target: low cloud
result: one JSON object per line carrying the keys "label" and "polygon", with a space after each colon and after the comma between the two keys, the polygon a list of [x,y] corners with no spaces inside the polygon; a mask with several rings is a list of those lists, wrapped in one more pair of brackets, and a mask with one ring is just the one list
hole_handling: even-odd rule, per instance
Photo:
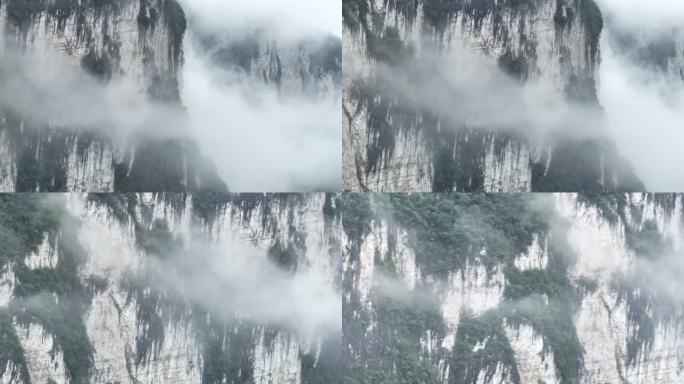
{"label": "low cloud", "polygon": [[679,306],[684,306],[684,301],[680,295],[684,287],[681,277],[684,272],[684,254],[681,252],[674,252],[664,255],[659,255],[655,259],[651,259],[640,257],[636,257],[634,269],[635,273],[631,280],[634,284],[664,301],[675,301]]}
{"label": "low cloud", "polygon": [[644,182],[649,191],[675,191],[684,190],[684,176],[679,165],[684,161],[684,155],[681,150],[681,144],[684,140],[684,88],[668,95],[663,94],[662,78],[654,78],[652,72],[648,72],[619,56],[607,44],[603,44],[603,58],[599,96],[602,104],[605,108],[608,125],[622,154],[630,159],[638,175]]}
{"label": "low cloud", "polygon": [[[341,113],[339,84],[322,93],[283,89],[273,81],[267,85],[260,73],[251,67],[259,60],[274,60],[265,47],[272,44],[278,47],[278,70],[294,72],[298,69],[313,72],[305,75],[316,79],[316,68],[306,69],[307,53],[328,55],[325,44],[332,39],[339,39],[341,24],[341,4],[339,0],[286,2],[263,0],[252,2],[207,0],[182,2],[189,16],[189,29],[185,41],[185,59],[181,97],[188,109],[193,131],[197,136],[203,152],[213,159],[221,176],[233,192],[270,191],[339,191],[341,187]],[[260,64],[272,70],[274,63]],[[332,83],[339,82],[333,74]]]}
{"label": "low cloud", "polygon": [[[421,112],[418,116],[423,122],[428,114],[438,118],[442,129],[449,126],[459,128],[465,125],[490,131],[511,131],[530,137],[533,143],[541,143],[557,134],[579,139],[596,138],[616,142],[618,153],[634,166],[635,172],[649,191],[675,191],[684,189],[684,176],[678,166],[684,159],[679,143],[684,142],[684,84],[680,77],[684,43],[684,6],[680,1],[655,1],[644,5],[638,0],[602,0],[601,5],[606,21],[601,43],[600,73],[596,77],[598,107],[561,99],[557,86],[542,79],[519,80],[504,73],[506,66],[464,47],[451,49],[449,54],[429,46],[430,38],[423,38],[419,49],[408,46],[408,56],[377,65],[372,75],[378,81],[356,82],[354,86],[366,86],[382,90],[388,100],[396,100],[395,110],[412,112],[413,108]],[[525,71],[525,63],[513,60],[512,69]],[[356,72],[353,65],[344,69],[354,77],[362,73],[363,67]],[[384,55],[402,56],[395,47],[390,52],[380,51]],[[665,55],[674,54],[676,64],[668,63]],[[589,85],[587,93],[594,92]]]}
{"label": "low cloud", "polygon": [[303,268],[294,273],[278,267],[270,261],[265,253],[245,244],[236,242],[213,244],[199,240],[194,236],[186,250],[173,254],[160,256],[148,255],[144,278],[174,297],[198,305],[210,312],[212,316],[228,321],[239,319],[265,324],[285,326],[295,331],[308,341],[318,337],[333,336],[341,331],[341,298],[330,283],[330,277],[317,270]]}
{"label": "low cloud", "polygon": [[214,160],[220,175],[228,184],[230,189],[237,192],[270,191],[306,191],[317,190],[334,191],[340,189],[341,169],[341,140],[339,99],[331,97],[318,100],[294,94],[281,97],[276,87],[261,84],[255,79],[246,79],[238,70],[232,71],[213,64],[208,55],[199,53],[188,36],[186,40],[186,61],[184,69],[184,83],[181,96],[188,109],[194,132],[204,153]]}
{"label": "low cloud", "polygon": [[659,32],[675,28],[681,28],[684,24],[684,3],[679,0],[653,0],[646,2],[642,0],[597,0],[604,16],[609,22],[617,25],[621,28],[635,30],[642,32]]}
{"label": "low cloud", "polygon": [[682,66],[684,38],[684,3],[676,0],[661,0],[645,3],[637,0],[600,0],[600,7],[607,21],[601,41],[601,54],[602,58],[599,88],[599,100],[605,109],[607,124],[621,153],[630,159],[638,176],[643,180],[648,190],[665,192],[684,190],[684,177],[679,166],[684,160],[679,143],[684,142],[684,81],[677,74],[681,68],[671,67],[673,58]]}
{"label": "low cloud", "polygon": [[112,138],[116,141],[127,141],[133,134],[156,138],[182,137],[187,134],[187,120],[183,109],[177,106],[154,102],[145,98],[132,79],[122,78],[105,81],[88,73],[84,68],[72,59],[47,51],[24,51],[5,46],[0,63],[0,81],[2,88],[0,95],[0,105],[17,115],[22,117],[23,121],[36,126],[45,126],[92,133]]}
{"label": "low cloud", "polygon": [[[448,52],[429,46],[429,37],[424,37],[418,56],[413,54],[411,45],[407,46],[409,56],[398,60],[378,61],[370,79],[359,80],[358,73],[351,73],[353,80],[350,93],[354,94],[355,88],[366,94],[380,92],[389,100],[396,101],[397,105],[408,110],[416,109],[425,119],[425,112],[439,119],[441,123],[455,128],[467,127],[491,131],[508,131],[526,134],[534,139],[543,139],[553,132],[580,138],[602,137],[606,134],[601,109],[587,103],[569,102],[559,95],[559,88],[544,78],[533,78],[524,81],[504,72],[505,64],[501,64],[489,57],[477,53],[466,47],[450,47]],[[527,66],[521,62],[512,66]]]}

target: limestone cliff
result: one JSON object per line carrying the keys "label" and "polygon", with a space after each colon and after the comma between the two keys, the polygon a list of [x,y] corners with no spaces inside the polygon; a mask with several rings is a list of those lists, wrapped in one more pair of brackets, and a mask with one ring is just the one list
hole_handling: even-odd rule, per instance
{"label": "limestone cliff", "polygon": [[[339,251],[340,221],[337,195],[130,194],[85,195],[73,194],[51,196],[7,195],[0,200],[3,249],[0,253],[1,268],[0,283],[0,381],[4,383],[46,383],[50,378],[58,383],[227,383],[247,382],[269,384],[329,383],[338,368],[340,340],[337,335],[309,338],[283,324],[256,321],[236,308],[231,318],[231,309],[221,305],[212,310],[185,300],[178,294],[155,283],[164,277],[146,274],[155,259],[161,260],[188,247],[198,238],[208,242],[204,250],[214,249],[241,250],[273,262],[293,279],[299,274],[322,276],[319,286],[311,286],[312,295],[339,288]],[[213,253],[218,265],[239,259],[229,251]],[[222,297],[259,297],[259,292],[215,292]],[[200,259],[209,260],[197,254],[188,263],[187,274]],[[211,281],[214,271],[205,273],[202,281]],[[272,306],[280,306],[279,297],[272,297]],[[7,222],[6,217],[12,217],[23,224]],[[273,281],[261,281],[262,288]],[[306,315],[293,312],[292,316]]]}
{"label": "limestone cliff", "polygon": [[[178,91],[182,61],[182,41],[186,26],[185,14],[176,0],[157,1],[139,0],[94,0],[82,1],[60,0],[8,0],[0,2],[0,30],[2,34],[0,54],[9,55],[18,52],[48,61],[55,55],[91,76],[104,82],[127,81],[135,85],[128,97],[134,100],[151,100],[168,103],[179,103]],[[156,139],[143,135],[131,136],[125,146],[115,146],[109,129],[78,130],[56,124],[2,106],[0,114],[0,185],[3,191],[65,191],[104,192],[116,190],[179,191],[205,189],[214,191],[225,190],[225,186],[211,171],[212,167],[200,154],[195,144],[189,139]],[[161,127],[148,127],[152,131]]]}
{"label": "limestone cliff", "polygon": [[[385,379],[393,382],[490,383],[672,383],[683,381],[681,302],[677,299],[676,276],[681,258],[682,222],[682,195],[587,195],[560,194],[542,197],[462,195],[385,197],[376,196],[367,203],[360,199],[345,199],[345,229],[349,238],[343,251],[344,295],[343,301],[345,360],[351,382],[373,382]],[[365,215],[359,207],[368,203],[373,213]],[[427,213],[424,204],[439,208]]]}
{"label": "limestone cliff", "polygon": [[[444,56],[451,54],[487,58],[511,77],[527,82],[540,81],[551,85],[557,99],[591,105],[596,103],[597,68],[600,64],[599,39],[603,24],[601,13],[593,0],[467,1],[442,1],[350,0],[344,2],[343,69],[343,181],[345,190],[362,191],[524,191],[641,190],[641,186],[608,139],[582,139],[562,131],[541,139],[517,133],[511,134],[470,121],[465,115],[462,122],[452,122],[423,108],[401,100],[402,95],[386,93],[387,85],[399,79],[379,80],[383,70],[381,65],[400,66],[407,62],[427,65],[430,59],[420,56],[434,47]],[[487,98],[477,99],[486,108]],[[450,102],[457,104],[462,101],[456,98]]]}

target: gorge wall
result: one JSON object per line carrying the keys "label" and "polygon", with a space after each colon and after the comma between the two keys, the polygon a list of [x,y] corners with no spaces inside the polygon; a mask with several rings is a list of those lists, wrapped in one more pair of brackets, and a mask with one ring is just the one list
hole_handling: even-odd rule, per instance
{"label": "gorge wall", "polygon": [[345,357],[351,382],[532,383],[670,383],[682,382],[682,304],[677,298],[683,224],[681,195],[587,195],[561,194],[552,196],[468,195],[359,196],[345,200],[344,227],[350,238],[343,257],[344,290],[343,303]]}
{"label": "gorge wall", "polygon": [[[399,67],[398,73],[411,77],[411,72],[401,68],[409,63],[429,70],[433,59],[424,53],[436,48],[439,60],[450,55],[472,57],[474,63],[483,56],[515,80],[548,84],[555,99],[588,106],[596,105],[597,70],[600,63],[599,42],[603,21],[599,8],[592,0],[468,1],[428,1],[361,0],[344,2],[343,52],[345,64],[343,70],[343,103],[344,189],[355,191],[477,191],[510,192],[520,191],[641,190],[640,184],[606,137],[576,137],[571,126],[541,137],[525,133],[525,126],[510,132],[482,125],[466,109],[460,116],[460,121],[449,120],[411,100],[410,92],[390,92],[391,85],[399,79],[383,79],[382,74],[388,68]],[[489,99],[465,92],[451,101],[455,106],[474,96],[485,110]],[[447,62],[442,63],[446,72],[460,70]],[[570,169],[569,164],[582,164],[581,171]],[[594,133],[602,133],[601,126],[591,127]],[[490,114],[501,113],[493,104]],[[409,83],[408,87],[419,88],[420,84]]]}
{"label": "gorge wall", "polygon": [[[324,315],[339,318],[339,271],[340,223],[338,195],[131,194],[77,195],[32,196],[7,195],[0,199],[3,233],[2,269],[0,382],[6,383],[239,383],[330,383],[339,365],[340,333],[293,327],[272,313],[268,318],[250,317],[249,307],[236,304],[241,297],[271,300],[275,309],[278,297],[261,298],[258,291],[282,295],[282,300],[297,308],[288,292],[306,288],[316,294],[319,302],[304,302],[312,313],[320,312],[327,292],[331,292],[333,313]],[[241,254],[261,259],[281,271],[264,276],[232,276],[245,282],[231,293],[229,281],[218,293],[216,304],[204,305],[184,294],[213,281],[221,288],[221,271],[241,262]],[[176,292],[171,288],[188,283],[178,276],[192,274],[195,267],[207,264],[196,271],[201,278]],[[154,266],[178,263],[180,275],[174,275],[168,267],[154,274]],[[300,308],[292,322],[311,316]],[[12,220],[24,223],[23,228],[12,224]],[[167,274],[171,285],[162,284]],[[175,252],[183,256],[174,261]],[[238,289],[256,289],[252,293]]]}
{"label": "gorge wall", "polygon": [[[2,33],[1,53],[6,65],[13,56],[27,56],[30,64],[63,63],[66,68],[80,73],[83,78],[103,81],[102,93],[106,93],[111,84],[130,84],[128,91],[123,96],[134,105],[149,102],[177,105],[179,101],[178,91],[182,61],[182,42],[187,23],[182,8],[175,0],[161,1],[134,0],[120,1],[86,1],[8,0],[0,3],[0,29]],[[4,191],[82,191],[99,192],[135,190],[160,191],[225,190],[225,185],[212,174],[212,165],[203,159],[192,139],[144,133],[164,131],[156,121],[147,127],[135,127],[134,134],[122,138],[115,133],[123,128],[112,125],[79,128],[65,126],[38,111],[17,110],[3,104],[0,120],[0,171],[0,185]],[[28,64],[20,63],[18,68],[3,68],[5,82]],[[85,117],[92,106],[84,105],[72,113],[82,113]],[[56,94],[65,93],[69,90],[55,90]],[[24,89],[31,90],[30,79]]]}

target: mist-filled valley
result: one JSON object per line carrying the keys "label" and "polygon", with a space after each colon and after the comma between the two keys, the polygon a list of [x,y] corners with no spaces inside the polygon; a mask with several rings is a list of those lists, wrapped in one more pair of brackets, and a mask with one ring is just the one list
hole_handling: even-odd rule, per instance
{"label": "mist-filled valley", "polygon": [[[0,191],[72,191],[91,192],[136,191],[331,191],[340,190],[339,108],[341,57],[339,12],[331,1],[316,8],[317,18],[278,18],[279,14],[263,11],[276,3],[262,0],[259,12],[238,2],[118,0],[96,1],[7,0],[0,3],[0,56]],[[291,6],[289,13],[305,5]]]}

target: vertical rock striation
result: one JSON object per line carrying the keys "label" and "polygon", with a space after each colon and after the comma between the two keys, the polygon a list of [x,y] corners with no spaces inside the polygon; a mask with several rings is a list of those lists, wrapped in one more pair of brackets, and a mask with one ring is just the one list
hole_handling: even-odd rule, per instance
{"label": "vertical rock striation", "polygon": [[[144,275],[153,257],[163,257],[163,252],[174,252],[174,245],[203,235],[218,249],[234,243],[255,250],[254,257],[272,257],[275,249],[287,250],[291,257],[273,259],[283,262],[278,265],[293,274],[315,273],[325,277],[320,290],[339,288],[339,232],[338,196],[321,194],[301,195],[158,194],[120,195],[73,195],[55,196],[52,204],[74,222],[56,226],[35,238],[35,245],[13,259],[3,253],[3,272],[0,279],[2,332],[1,351],[16,350],[16,354],[3,354],[0,381],[7,383],[46,382],[51,379],[59,383],[203,383],[246,381],[260,383],[324,383],[332,374],[339,345],[335,339],[309,339],[283,325],[254,323],[236,313],[235,319],[223,319],[221,315],[173,299],[173,293],[159,290],[152,275]],[[53,303],[55,313],[72,300],[81,304],[71,307],[76,312],[63,318],[33,306],[33,300]],[[51,276],[57,286],[47,281],[33,282],[37,276]],[[40,284],[35,294],[26,296],[35,289],[29,284]],[[218,253],[217,257],[231,258],[230,253]],[[3,205],[2,213],[16,214]],[[139,281],[134,276],[144,276],[152,280]],[[74,260],[72,250],[80,253]],[[84,349],[74,348],[82,342]],[[69,329],[69,321],[77,325]]]}
{"label": "vertical rock striation", "polygon": [[[682,306],[667,270],[678,270],[684,228],[682,196],[665,194],[590,195],[558,194],[551,198],[525,196],[530,206],[514,208],[519,230],[489,228],[488,207],[497,206],[492,212],[498,219],[508,220],[507,206],[516,205],[517,196],[410,196],[386,198],[376,196],[369,199],[370,213],[360,215],[363,202],[345,198],[344,219],[348,239],[343,250],[344,295],[343,301],[345,360],[348,365],[347,377],[352,383],[386,379],[398,382],[483,383],[672,383],[682,381]],[[496,234],[484,239],[464,231],[466,242],[463,248],[449,232],[438,232],[437,227],[457,232],[463,224],[487,228]],[[420,209],[423,203],[439,208],[433,213]],[[452,202],[459,213],[449,213]],[[529,225],[539,219],[548,224]],[[450,242],[452,251],[440,241]]]}
{"label": "vertical rock striation", "polygon": [[[600,12],[593,0],[569,1],[534,0],[526,1],[439,1],[352,0],[344,2],[343,58],[343,186],[345,190],[413,192],[422,191],[486,191],[497,192],[641,189],[639,182],[615,152],[614,146],[604,139],[577,139],[568,131],[540,139],[520,127],[522,134],[502,132],[495,127],[483,127],[465,115],[462,122],[454,122],[410,101],[413,96],[388,92],[397,79],[383,79],[380,75],[389,68],[415,65],[425,67],[435,60],[425,53],[436,47],[441,58],[456,55],[467,61],[469,54],[474,62],[483,56],[512,77],[523,81],[550,84],[554,97],[560,101],[595,104],[599,60],[598,43],[603,23]],[[583,163],[582,172],[571,171],[570,164]],[[607,156],[607,161],[598,161],[597,156]]]}

